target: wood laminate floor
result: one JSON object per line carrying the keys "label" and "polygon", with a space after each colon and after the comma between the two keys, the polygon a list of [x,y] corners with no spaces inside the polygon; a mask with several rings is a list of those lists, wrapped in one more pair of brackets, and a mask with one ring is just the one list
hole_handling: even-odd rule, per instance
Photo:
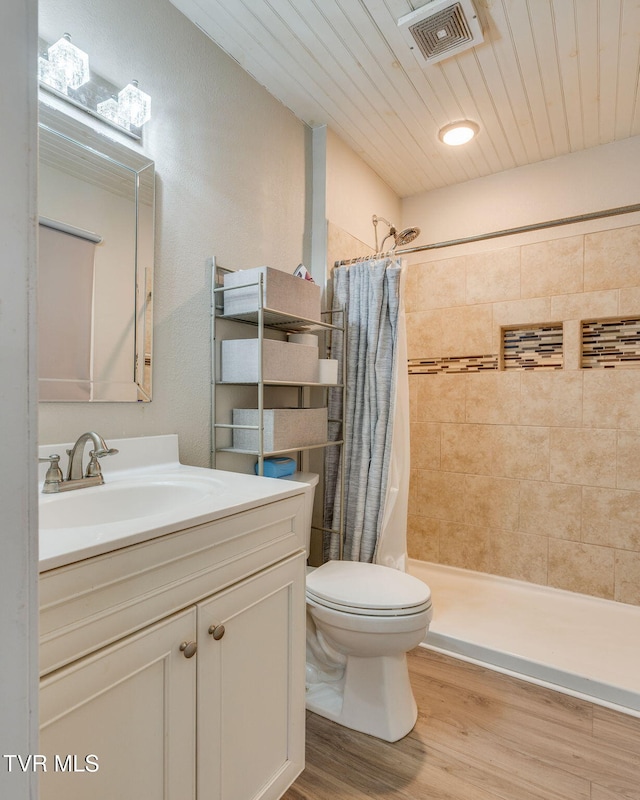
{"label": "wood laminate floor", "polygon": [[629,716],[473,665],[419,648],[409,655],[411,679],[420,713],[414,731],[393,745],[342,727],[311,713],[307,717],[306,769],[285,795],[283,800],[359,800],[363,798],[391,798],[399,800],[640,800],[640,719]]}

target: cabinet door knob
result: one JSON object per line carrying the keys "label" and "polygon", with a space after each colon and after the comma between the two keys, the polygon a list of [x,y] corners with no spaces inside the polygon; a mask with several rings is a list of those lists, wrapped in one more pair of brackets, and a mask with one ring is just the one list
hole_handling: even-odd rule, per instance
{"label": "cabinet door knob", "polygon": [[194,656],[196,652],[197,648],[197,644],[195,641],[187,642],[185,641],[181,643],[179,648],[183,653],[186,658],[190,658]]}
{"label": "cabinet door knob", "polygon": [[225,632],[225,625],[221,624],[214,625],[209,626],[208,633],[211,634],[214,640],[220,640],[224,636]]}

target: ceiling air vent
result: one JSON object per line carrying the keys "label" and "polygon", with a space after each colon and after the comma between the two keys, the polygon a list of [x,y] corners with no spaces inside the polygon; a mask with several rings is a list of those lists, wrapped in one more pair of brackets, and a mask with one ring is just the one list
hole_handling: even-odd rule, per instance
{"label": "ceiling air vent", "polygon": [[483,41],[482,30],[472,0],[433,0],[426,5],[400,18],[397,25],[413,51],[417,46],[427,63],[435,63],[479,44]]}

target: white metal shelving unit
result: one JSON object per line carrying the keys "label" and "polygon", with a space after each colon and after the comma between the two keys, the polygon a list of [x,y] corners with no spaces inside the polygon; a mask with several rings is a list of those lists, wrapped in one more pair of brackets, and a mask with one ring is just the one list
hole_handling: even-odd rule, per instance
{"label": "white metal shelving unit", "polygon": [[[342,409],[346,408],[346,380],[345,369],[346,359],[343,353],[341,383],[331,384],[312,382],[271,381],[263,379],[263,346],[265,328],[285,333],[318,331],[330,333],[340,331],[343,335],[343,343],[346,348],[345,326],[327,322],[321,322],[287,314],[264,306],[264,276],[259,274],[257,282],[240,286],[226,287],[218,283],[218,274],[233,271],[216,265],[214,258],[212,269],[211,290],[211,467],[216,468],[216,453],[230,453],[256,456],[258,460],[258,474],[263,475],[265,457],[323,449],[334,446],[342,446],[344,442],[344,420],[328,420],[341,426],[341,434],[337,440],[327,440],[321,443],[274,451],[264,451],[264,429],[265,387],[290,387],[298,389],[298,407],[304,408],[304,390],[314,388],[328,390],[333,388],[342,389]],[[254,326],[258,343],[258,380],[250,382],[242,381],[222,381],[218,379],[219,371],[217,354],[219,341],[218,320],[223,320]],[[257,391],[258,425],[241,425],[230,422],[219,422],[217,418],[217,389],[221,386],[255,386]],[[244,290],[255,285],[258,291],[258,308],[254,312],[231,315],[224,315],[224,302],[217,302],[227,293],[240,289]],[[257,430],[258,434],[258,449],[248,450],[218,445],[218,432],[222,430],[233,431],[233,429]],[[339,534],[340,552],[342,548],[344,525],[344,502],[340,504],[338,529],[314,528],[327,532]],[[335,314],[344,317],[343,309],[323,312],[323,316],[333,320]],[[342,448],[341,490],[340,495],[344,499],[344,448]]]}

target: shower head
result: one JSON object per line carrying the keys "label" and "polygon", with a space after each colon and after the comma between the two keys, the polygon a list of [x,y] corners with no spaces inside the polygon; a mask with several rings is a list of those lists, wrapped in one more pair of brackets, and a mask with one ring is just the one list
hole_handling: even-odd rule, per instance
{"label": "shower head", "polygon": [[[394,244],[392,250],[399,246],[402,246],[411,242],[418,237],[420,233],[420,229],[416,227],[411,227],[398,232],[395,226],[387,220],[374,214],[372,218],[372,222],[374,226],[376,251],[382,251],[386,240],[390,237],[394,237]],[[389,226],[389,232],[384,238],[378,249],[377,229],[377,225],[380,220]]]}
{"label": "shower head", "polygon": [[420,232],[420,228],[416,227],[411,227],[406,229],[405,229],[394,235],[395,241],[395,246],[403,246],[415,240],[419,236]]}

